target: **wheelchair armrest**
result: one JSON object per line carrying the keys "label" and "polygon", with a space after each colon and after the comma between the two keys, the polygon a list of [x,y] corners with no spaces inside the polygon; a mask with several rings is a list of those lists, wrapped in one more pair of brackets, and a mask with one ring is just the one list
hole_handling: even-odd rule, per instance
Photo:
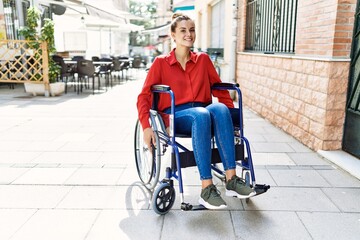
{"label": "wheelchair armrest", "polygon": [[212,89],[216,89],[220,90],[223,89],[227,89],[231,90],[231,89],[235,90],[239,88],[239,84],[237,83],[226,83],[222,82],[220,83],[216,83],[212,85]]}
{"label": "wheelchair armrest", "polygon": [[151,89],[152,91],[157,92],[167,92],[171,90],[171,88],[167,85],[153,85]]}

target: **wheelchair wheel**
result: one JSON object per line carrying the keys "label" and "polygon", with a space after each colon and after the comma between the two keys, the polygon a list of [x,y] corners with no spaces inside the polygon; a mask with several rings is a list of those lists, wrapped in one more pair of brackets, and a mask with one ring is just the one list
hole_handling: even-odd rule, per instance
{"label": "wheelchair wheel", "polygon": [[143,138],[143,133],[140,122],[137,121],[135,129],[135,139],[134,143],[135,153],[135,158],[137,170],[140,180],[144,183],[145,187],[151,190],[155,187],[158,182],[159,177],[160,173],[160,145],[158,136],[155,132],[156,145],[152,147],[152,153],[144,143]]}
{"label": "wheelchair wheel", "polygon": [[162,182],[156,190],[153,195],[152,204],[152,206],[154,210],[157,214],[162,215],[166,214],[172,207],[175,201],[175,190],[173,186],[166,182]]}

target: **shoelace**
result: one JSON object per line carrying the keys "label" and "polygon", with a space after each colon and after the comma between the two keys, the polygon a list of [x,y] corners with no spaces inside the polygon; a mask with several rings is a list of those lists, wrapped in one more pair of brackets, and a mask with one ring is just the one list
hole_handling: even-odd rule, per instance
{"label": "shoelace", "polygon": [[236,176],[237,177],[234,177],[235,182],[234,180],[231,185],[233,185],[234,188],[237,184],[238,183],[240,183],[242,185],[246,185],[246,182],[242,179],[240,177]]}
{"label": "shoelace", "polygon": [[216,196],[216,197],[220,196],[220,191],[217,189],[215,185],[211,185],[209,188],[209,191],[206,192],[205,197],[208,198],[212,195]]}

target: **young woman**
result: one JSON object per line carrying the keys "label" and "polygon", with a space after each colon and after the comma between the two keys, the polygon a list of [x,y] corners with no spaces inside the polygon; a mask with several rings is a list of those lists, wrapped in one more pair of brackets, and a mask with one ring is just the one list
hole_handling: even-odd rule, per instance
{"label": "young woman", "polygon": [[[158,56],[154,61],[148,73],[141,92],[138,97],[137,106],[140,120],[144,133],[144,141],[149,147],[155,140],[154,134],[149,123],[149,112],[152,102],[151,85],[162,84],[170,86],[175,96],[176,105],[175,124],[175,133],[192,134],[192,144],[196,163],[199,170],[202,187],[199,203],[209,209],[221,209],[226,207],[226,203],[213,183],[211,171],[211,135],[213,131],[226,174],[226,196],[242,198],[248,198],[255,194],[252,188],[246,186],[243,180],[236,176],[235,153],[234,147],[233,126],[229,108],[233,108],[233,102],[227,91],[211,91],[212,85],[221,81],[208,55],[204,53],[195,53],[190,50],[196,38],[194,21],[185,15],[177,13],[172,16],[171,31],[171,37],[176,44],[175,48],[167,55]],[[170,97],[166,94],[161,94],[158,104],[158,109],[165,113],[170,113]],[[219,99],[219,103],[211,103],[212,94]],[[166,127],[170,126],[167,118],[163,117]]]}

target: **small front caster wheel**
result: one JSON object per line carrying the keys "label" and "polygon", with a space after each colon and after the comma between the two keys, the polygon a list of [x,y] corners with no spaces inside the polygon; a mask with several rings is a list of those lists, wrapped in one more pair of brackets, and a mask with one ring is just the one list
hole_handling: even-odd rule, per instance
{"label": "small front caster wheel", "polygon": [[157,214],[162,215],[166,214],[172,207],[175,201],[175,191],[173,186],[166,182],[162,182],[159,186],[155,191],[153,195],[152,204],[152,206],[154,210]]}

